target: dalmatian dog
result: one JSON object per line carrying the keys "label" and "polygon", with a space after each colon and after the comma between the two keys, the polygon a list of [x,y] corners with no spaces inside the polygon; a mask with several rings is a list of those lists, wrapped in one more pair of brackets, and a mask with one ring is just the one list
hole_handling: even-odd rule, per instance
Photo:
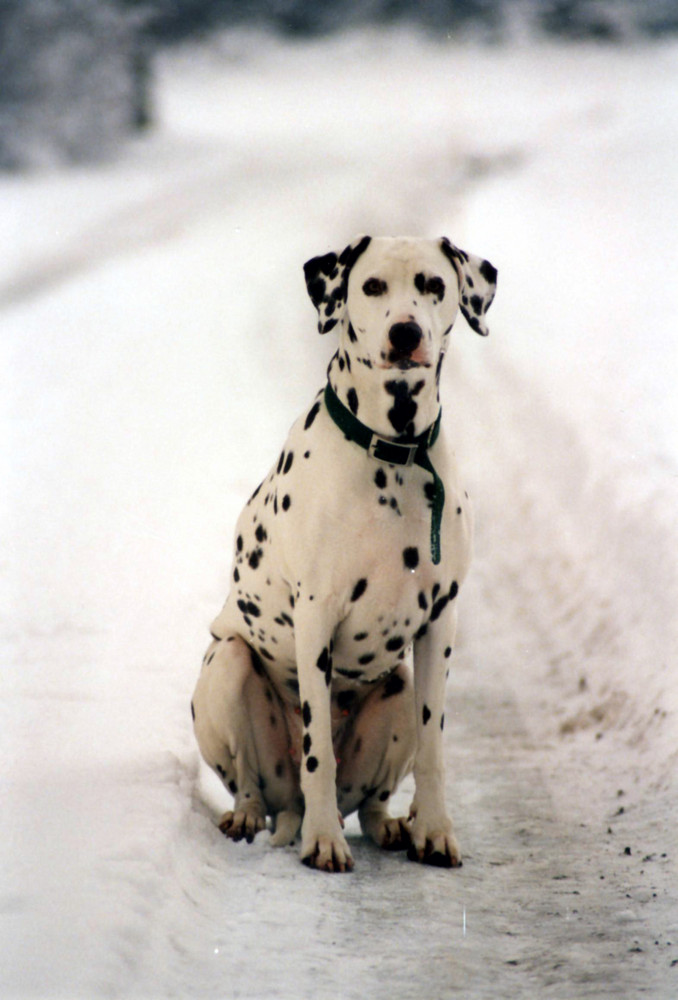
{"label": "dalmatian dog", "polygon": [[[338,347],[329,364],[327,384],[294,424],[272,470],[252,494],[236,525],[231,592],[211,628],[212,636],[191,704],[199,751],[234,797],[233,809],[221,817],[220,828],[230,839],[251,841],[271,817],[272,845],[294,844],[301,830],[301,861],[313,868],[336,873],[352,869],[354,860],[343,832],[343,817],[357,810],[362,832],[386,850],[406,849],[409,859],[443,867],[460,866],[460,852],[445,805],[443,747],[444,689],[455,636],[457,596],[469,564],[472,536],[472,509],[444,440],[439,393],[440,374],[452,326],[459,308],[474,331],[486,336],[485,315],[496,290],[496,269],[487,261],[458,249],[449,241],[362,236],[342,251],[313,258],[304,265],[308,293],[319,314],[318,331],[338,334]],[[413,770],[416,789],[408,816],[391,817],[388,802],[402,778]]]}

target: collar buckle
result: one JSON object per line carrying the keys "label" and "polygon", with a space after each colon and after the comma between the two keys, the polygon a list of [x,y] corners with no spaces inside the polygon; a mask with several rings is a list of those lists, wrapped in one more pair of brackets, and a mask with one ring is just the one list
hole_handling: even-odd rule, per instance
{"label": "collar buckle", "polygon": [[375,459],[383,463],[408,467],[413,465],[419,444],[403,444],[390,441],[373,433],[367,448],[368,454]]}

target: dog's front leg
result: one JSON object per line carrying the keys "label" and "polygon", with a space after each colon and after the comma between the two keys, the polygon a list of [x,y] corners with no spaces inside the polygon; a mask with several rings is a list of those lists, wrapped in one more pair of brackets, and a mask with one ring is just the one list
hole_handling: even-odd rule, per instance
{"label": "dog's front leg", "polygon": [[352,855],[343,835],[337,806],[336,785],[336,765],[332,737],[330,703],[332,671],[332,637],[337,619],[331,607],[302,593],[297,598],[295,606],[295,637],[302,717],[304,727],[301,769],[301,786],[305,801],[305,810],[302,828],[301,860],[308,866],[331,872],[350,870],[353,866]]}
{"label": "dog's front leg", "polygon": [[426,634],[414,643],[414,658],[417,746],[413,771],[416,786],[410,814],[412,819],[411,837],[412,843],[407,856],[411,859],[443,867],[455,867],[461,864],[459,849],[445,805],[443,743],[445,681],[456,629],[456,609],[450,601],[435,621],[429,623]]}

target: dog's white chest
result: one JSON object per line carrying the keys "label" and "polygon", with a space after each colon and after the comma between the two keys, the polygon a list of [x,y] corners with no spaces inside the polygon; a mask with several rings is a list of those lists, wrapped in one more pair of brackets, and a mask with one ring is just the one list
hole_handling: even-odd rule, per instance
{"label": "dog's white chest", "polygon": [[238,521],[232,591],[213,627],[217,635],[234,626],[259,653],[270,673],[287,682],[296,661],[294,618],[297,593],[302,580],[316,606],[330,602],[338,609],[334,639],[335,675],[366,683],[394,668],[425,629],[455,597],[469,564],[472,522],[469,500],[461,493],[442,446],[433,455],[445,478],[445,502],[440,530],[442,556],[436,565],[432,559],[432,533],[431,474],[419,466],[401,467],[381,463],[342,436],[323,411],[307,428],[304,417],[295,424],[274,468],[247,505]]}

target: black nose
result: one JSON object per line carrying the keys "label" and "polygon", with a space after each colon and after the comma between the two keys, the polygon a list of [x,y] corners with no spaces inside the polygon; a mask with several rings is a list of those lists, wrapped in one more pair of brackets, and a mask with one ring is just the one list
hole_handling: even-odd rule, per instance
{"label": "black nose", "polygon": [[418,346],[422,338],[422,331],[419,325],[414,322],[407,322],[403,323],[397,323],[392,326],[389,332],[389,338],[393,348],[398,352],[405,355],[413,353]]}

